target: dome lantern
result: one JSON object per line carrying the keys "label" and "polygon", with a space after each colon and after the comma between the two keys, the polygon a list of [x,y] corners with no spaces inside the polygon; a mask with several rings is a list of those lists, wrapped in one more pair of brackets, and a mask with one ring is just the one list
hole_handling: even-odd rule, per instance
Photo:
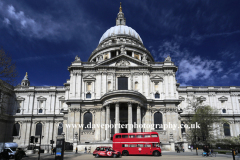
{"label": "dome lantern", "polygon": [[121,25],[126,25],[126,18],[124,18],[124,13],[122,11],[121,3],[120,1],[120,6],[118,15],[116,19],[116,26]]}

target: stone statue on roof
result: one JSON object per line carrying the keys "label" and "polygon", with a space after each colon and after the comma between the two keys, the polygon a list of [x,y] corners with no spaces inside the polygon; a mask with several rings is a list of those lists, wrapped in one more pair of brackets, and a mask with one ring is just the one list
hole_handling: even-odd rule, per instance
{"label": "stone statue on roof", "polygon": [[75,61],[81,61],[80,57],[78,57],[78,54],[77,56],[76,54]]}
{"label": "stone statue on roof", "polygon": [[171,58],[168,54],[168,57],[165,58],[165,62],[171,62]]}

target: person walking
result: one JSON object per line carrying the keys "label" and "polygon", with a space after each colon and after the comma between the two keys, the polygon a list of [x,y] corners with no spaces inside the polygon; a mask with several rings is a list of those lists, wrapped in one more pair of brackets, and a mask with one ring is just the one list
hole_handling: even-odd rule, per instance
{"label": "person walking", "polygon": [[235,152],[234,148],[232,148],[232,152],[233,160],[235,160]]}
{"label": "person walking", "polygon": [[87,153],[87,147],[85,147],[85,153]]}
{"label": "person walking", "polygon": [[182,151],[184,152],[184,147],[182,147]]}
{"label": "person walking", "polygon": [[180,150],[178,146],[177,147],[177,153],[180,153]]}
{"label": "person walking", "polygon": [[209,146],[206,147],[207,156],[209,156],[209,152],[210,152]]}
{"label": "person walking", "polygon": [[78,148],[76,146],[76,155],[78,152]]}

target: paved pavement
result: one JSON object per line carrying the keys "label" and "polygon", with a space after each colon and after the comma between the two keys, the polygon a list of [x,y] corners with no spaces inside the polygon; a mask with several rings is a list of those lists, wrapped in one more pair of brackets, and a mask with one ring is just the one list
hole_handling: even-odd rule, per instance
{"label": "paved pavement", "polygon": [[[159,157],[149,156],[123,156],[119,159],[126,160],[131,159],[142,160],[140,159],[147,160],[154,160],[158,159],[171,160],[179,160],[177,159],[184,160],[231,160],[232,158],[231,156],[221,155],[222,154],[215,156],[217,157],[202,157],[201,153],[197,156],[195,152],[184,152],[179,153],[173,152],[166,152],[166,151],[162,153],[164,155]],[[76,160],[81,159],[83,160],[96,159],[92,154],[88,154],[80,153],[76,154],[71,152],[66,152],[64,156],[64,159],[67,160]],[[54,155],[48,154],[41,154],[41,160],[54,160]],[[38,159],[38,155],[36,154],[31,154],[24,158],[24,160],[36,160]],[[101,157],[98,159],[104,159],[107,157]],[[112,159],[114,158],[108,157],[108,159]]]}

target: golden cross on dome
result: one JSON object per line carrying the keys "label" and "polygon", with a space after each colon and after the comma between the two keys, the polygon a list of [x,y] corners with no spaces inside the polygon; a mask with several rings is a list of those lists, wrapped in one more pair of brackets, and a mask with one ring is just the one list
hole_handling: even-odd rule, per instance
{"label": "golden cross on dome", "polygon": [[27,73],[26,71],[26,75],[27,77]]}
{"label": "golden cross on dome", "polygon": [[120,4],[119,12],[122,12],[121,1]]}

